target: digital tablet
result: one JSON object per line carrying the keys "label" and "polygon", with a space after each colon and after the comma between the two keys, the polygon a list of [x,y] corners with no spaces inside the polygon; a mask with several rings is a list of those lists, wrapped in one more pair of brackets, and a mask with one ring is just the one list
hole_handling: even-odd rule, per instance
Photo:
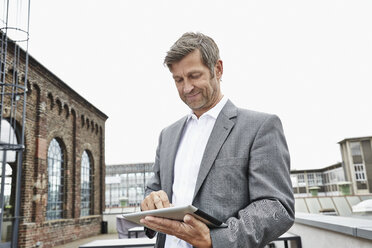
{"label": "digital tablet", "polygon": [[122,214],[125,219],[143,226],[143,224],[139,221],[147,216],[152,216],[165,218],[182,221],[185,215],[189,214],[193,216],[203,222],[207,225],[211,227],[227,227],[227,224],[224,223],[211,216],[197,208],[191,205],[181,206],[165,208],[153,210],[150,210],[139,212],[127,214]]}

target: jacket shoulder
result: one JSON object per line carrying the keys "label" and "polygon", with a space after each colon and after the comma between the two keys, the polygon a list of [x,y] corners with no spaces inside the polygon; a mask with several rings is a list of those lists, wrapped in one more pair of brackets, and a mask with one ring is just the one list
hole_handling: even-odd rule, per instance
{"label": "jacket shoulder", "polygon": [[187,118],[187,116],[185,116],[175,122],[166,127],[162,130],[162,134],[173,133],[177,131],[181,128],[182,128],[185,123],[185,122]]}
{"label": "jacket shoulder", "polygon": [[264,121],[273,117],[278,117],[275,115],[271,114],[252,110],[236,107],[229,99],[225,106],[222,110],[222,114],[231,119],[236,117],[238,120],[242,120],[248,122],[248,123],[255,122],[264,122]]}
{"label": "jacket shoulder", "polygon": [[238,107],[238,112],[237,117],[240,119],[249,120],[249,122],[257,122],[261,123],[264,122],[269,119],[279,119],[279,117],[278,116],[273,114],[256,111],[247,109],[239,108]]}

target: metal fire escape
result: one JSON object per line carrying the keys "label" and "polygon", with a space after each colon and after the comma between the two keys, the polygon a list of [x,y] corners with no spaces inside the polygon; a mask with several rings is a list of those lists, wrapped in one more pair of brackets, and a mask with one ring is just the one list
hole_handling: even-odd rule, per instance
{"label": "metal fire escape", "polygon": [[28,67],[28,52],[30,0],[0,0],[0,248],[11,247],[18,247],[18,238],[20,217],[22,165],[24,147],[24,135],[26,115],[27,71]]}

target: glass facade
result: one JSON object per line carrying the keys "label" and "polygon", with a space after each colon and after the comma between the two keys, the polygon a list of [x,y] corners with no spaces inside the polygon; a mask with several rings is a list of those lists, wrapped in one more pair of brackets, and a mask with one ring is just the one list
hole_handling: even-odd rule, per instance
{"label": "glass facade", "polygon": [[339,190],[337,184],[341,182],[345,181],[344,171],[340,163],[337,167],[331,168],[321,171],[306,171],[298,173],[291,173],[291,178],[294,192],[297,197],[299,196],[304,197],[310,195],[309,187],[319,187],[318,195],[339,195]]}
{"label": "glass facade", "polygon": [[152,168],[152,163],[145,163],[143,164],[135,164],[113,165],[107,165],[106,170],[106,207],[122,207],[131,206],[129,207],[139,206],[144,198],[145,191],[145,187],[147,183],[153,175]]}
{"label": "glass facade", "polygon": [[113,176],[115,177],[110,176],[106,176],[106,184],[105,197],[106,207],[119,207],[120,205],[120,197],[121,193],[120,188],[120,177],[118,176]]}
{"label": "glass facade", "polygon": [[298,174],[297,176],[298,182],[298,186],[301,187],[306,186],[304,174]]}
{"label": "glass facade", "polygon": [[314,177],[314,173],[308,173],[307,176],[308,186],[314,186],[315,184]]}
{"label": "glass facade", "polygon": [[319,185],[317,186],[322,185],[323,185],[323,174],[321,173],[315,173],[316,179],[316,185]]}

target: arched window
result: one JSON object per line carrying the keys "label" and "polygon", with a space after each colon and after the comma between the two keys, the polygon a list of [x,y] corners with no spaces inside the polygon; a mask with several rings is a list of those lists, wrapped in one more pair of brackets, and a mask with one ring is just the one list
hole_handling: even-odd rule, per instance
{"label": "arched window", "polygon": [[15,204],[17,200],[16,197],[17,185],[16,181],[17,169],[17,165],[18,161],[16,147],[19,146],[17,137],[15,129],[17,123],[10,123],[7,119],[2,119],[0,123],[0,145],[2,149],[0,151],[0,213],[2,210],[2,218],[0,218],[0,225],[4,227],[1,231],[0,243],[0,247],[3,247],[2,244],[5,244],[5,248],[11,242],[12,238],[12,231],[14,223],[14,214]]}
{"label": "arched window", "polygon": [[46,217],[47,220],[60,219],[63,217],[63,203],[64,187],[63,182],[64,182],[63,159],[63,153],[60,145],[56,139],[53,139],[50,143],[48,150],[48,197]]}
{"label": "arched window", "polygon": [[[0,138],[0,142],[4,145],[10,146],[8,147],[6,154],[6,162],[15,162],[16,160],[16,151],[15,151],[10,147],[13,145],[17,145],[18,143],[15,130],[14,129],[7,120],[3,119],[1,121],[1,126],[0,131],[1,129]],[[3,162],[3,151],[0,151],[0,162]]]}
{"label": "arched window", "polygon": [[91,214],[91,195],[92,189],[91,185],[92,185],[91,179],[92,173],[91,162],[87,152],[85,150],[82,155],[81,166],[81,211],[80,215],[83,216],[87,216]]}

